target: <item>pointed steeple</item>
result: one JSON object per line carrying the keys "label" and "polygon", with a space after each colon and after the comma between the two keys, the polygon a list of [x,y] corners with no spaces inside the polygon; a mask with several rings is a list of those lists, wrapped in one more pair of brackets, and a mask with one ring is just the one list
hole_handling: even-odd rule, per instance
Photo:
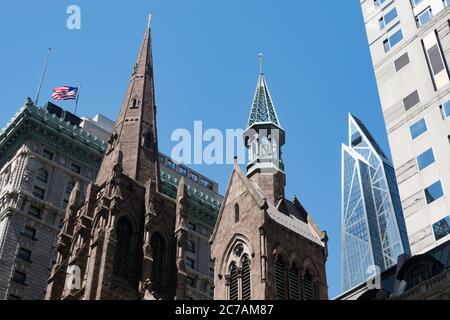
{"label": "pointed steeple", "polygon": [[244,134],[245,144],[248,151],[247,176],[256,183],[273,203],[277,203],[279,199],[284,197],[285,178],[284,171],[284,164],[282,160],[282,147],[285,143],[285,132],[282,128],[264,76],[262,60],[262,54],[260,54],[260,70],[258,82],[248,122],[248,127]]}
{"label": "pointed steeple", "polygon": [[263,71],[263,57],[260,53],[260,72],[251,110],[248,122],[248,128],[256,124],[263,124],[270,123],[275,125],[281,128],[277,113],[268,88]]}
{"label": "pointed steeple", "polygon": [[114,165],[114,150],[119,146],[122,153],[122,159],[123,173],[128,176],[145,184],[151,178],[158,180],[158,166],[157,159],[158,151],[157,142],[156,111],[154,89],[152,46],[150,19],[149,16],[148,24],[137,60],[135,64],[125,97],[122,104],[119,116],[108,144],[108,149],[99,172],[97,179],[96,184],[100,186],[104,184],[111,176],[111,170]]}

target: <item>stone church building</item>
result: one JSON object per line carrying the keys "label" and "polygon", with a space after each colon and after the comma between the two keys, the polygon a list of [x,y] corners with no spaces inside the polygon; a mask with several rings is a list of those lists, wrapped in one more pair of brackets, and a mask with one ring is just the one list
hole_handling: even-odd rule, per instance
{"label": "stone church building", "polygon": [[292,201],[287,199],[285,195],[286,178],[282,158],[281,148],[285,143],[285,133],[280,124],[262,69],[262,55],[261,58],[261,70],[248,124],[248,128],[244,134],[248,155],[247,174],[242,172],[236,161],[217,222],[211,238],[213,261],[215,265],[215,299],[225,300],[328,300],[325,264],[327,259],[327,235],[319,229],[296,197]]}
{"label": "stone church building", "polygon": [[[144,39],[117,122],[112,132],[105,155],[95,182],[90,184],[84,192],[76,185],[70,196],[62,229],[56,242],[57,259],[48,282],[46,299],[51,300],[136,300],[189,299],[186,293],[193,283],[190,273],[193,266],[186,263],[190,248],[189,233],[193,226],[188,222],[195,201],[191,200],[191,192],[184,177],[179,181],[177,193],[171,197],[165,194],[159,164],[151,37],[150,25],[145,32]],[[280,126],[262,72],[261,74],[246,140],[251,156],[247,177],[235,166],[224,204],[211,239],[215,268],[209,268],[215,279],[215,299],[327,299],[325,264],[327,256],[327,236],[317,228],[298,200],[290,201],[284,198],[285,177],[279,149],[284,143],[284,132]],[[270,133],[266,139],[261,139],[266,128]],[[253,140],[252,131],[261,138]],[[277,129],[281,134],[277,140]]]}
{"label": "stone church building", "polygon": [[144,39],[118,119],[112,133],[105,156],[95,182],[88,185],[84,198],[81,194],[79,185],[76,185],[70,197],[63,227],[56,244],[57,259],[48,282],[46,298],[50,300],[73,299],[96,300],[134,299],[186,299],[187,272],[184,259],[188,232],[187,218],[188,200],[187,186],[183,177],[180,182],[175,200],[161,192],[158,150],[151,39],[150,25],[145,34]]}

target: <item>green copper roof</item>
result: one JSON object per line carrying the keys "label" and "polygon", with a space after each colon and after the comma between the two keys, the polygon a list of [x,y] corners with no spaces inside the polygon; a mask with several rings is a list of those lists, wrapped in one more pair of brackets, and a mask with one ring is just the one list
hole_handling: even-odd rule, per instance
{"label": "green copper roof", "polygon": [[105,142],[81,128],[73,125],[54,115],[49,113],[48,111],[42,108],[38,107],[28,98],[24,106],[20,108],[16,114],[4,128],[0,132],[0,145],[8,135],[21,120],[23,117],[28,116],[43,123],[47,126],[56,129],[62,133],[74,138],[83,143],[92,146],[100,152],[105,152],[107,144]]}
{"label": "green copper roof", "polygon": [[5,128],[0,131],[0,165],[7,160],[10,155],[23,145],[27,139],[38,141],[51,149],[61,153],[68,157],[93,168],[98,168],[100,164],[107,145],[104,141],[89,133],[81,128],[63,120],[43,109],[38,107],[28,98],[25,104],[10,121]]}
{"label": "green copper roof", "polygon": [[248,128],[255,124],[263,124],[270,123],[274,124],[279,127],[281,127],[270,93],[263,73],[261,72],[259,76],[258,82],[252,107],[248,123]]}

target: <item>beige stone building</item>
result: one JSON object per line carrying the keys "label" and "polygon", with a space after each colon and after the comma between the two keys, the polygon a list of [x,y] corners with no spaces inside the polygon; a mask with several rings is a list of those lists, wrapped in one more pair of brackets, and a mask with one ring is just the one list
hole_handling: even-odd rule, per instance
{"label": "beige stone building", "polygon": [[450,239],[450,199],[447,195],[450,191],[450,77],[448,63],[450,55],[450,12],[448,0],[360,0],[373,64],[399,188],[412,253],[417,254],[429,251]]}

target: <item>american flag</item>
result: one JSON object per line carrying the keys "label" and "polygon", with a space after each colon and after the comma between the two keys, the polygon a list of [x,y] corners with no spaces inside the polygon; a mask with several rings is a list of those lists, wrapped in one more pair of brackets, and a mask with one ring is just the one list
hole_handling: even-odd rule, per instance
{"label": "american flag", "polygon": [[79,88],[75,87],[66,86],[63,86],[53,89],[52,99],[57,100],[76,100]]}

